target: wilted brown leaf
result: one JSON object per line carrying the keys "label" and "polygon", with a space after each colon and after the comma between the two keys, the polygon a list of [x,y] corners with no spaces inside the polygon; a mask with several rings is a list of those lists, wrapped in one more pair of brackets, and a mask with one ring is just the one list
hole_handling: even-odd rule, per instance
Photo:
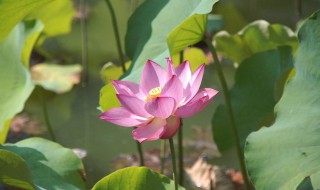
{"label": "wilted brown leaf", "polygon": [[80,65],[66,65],[50,64],[42,63],[44,64],[39,64],[32,66],[31,71],[32,79],[34,83],[41,86],[47,90],[49,90],[58,93],[64,93],[70,90],[74,84],[78,84],[80,81],[80,73],[82,69]]}

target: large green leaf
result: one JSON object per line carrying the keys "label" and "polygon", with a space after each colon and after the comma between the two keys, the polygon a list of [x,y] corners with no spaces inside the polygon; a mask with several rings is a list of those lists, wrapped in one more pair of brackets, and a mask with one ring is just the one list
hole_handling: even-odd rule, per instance
{"label": "large green leaf", "polygon": [[[177,44],[172,41],[177,39],[176,33],[181,33],[181,28],[187,24],[188,28],[195,28],[197,32],[199,28],[202,33],[205,26],[204,17],[211,11],[213,4],[219,0],[188,0],[184,1],[176,0],[167,1],[151,0],[146,0],[135,12],[130,18],[128,22],[128,28],[126,36],[125,45],[127,55],[133,60],[130,69],[130,74],[123,79],[131,81],[138,82],[140,78],[142,69],[147,60],[150,59],[165,67],[166,63],[164,58],[170,56],[169,49],[166,40],[171,31],[175,31],[172,38],[169,42],[171,45],[172,53],[177,50],[184,49],[180,42]],[[114,90],[105,90],[108,89],[112,89],[110,84],[106,85],[110,87],[104,87],[100,92],[100,106],[103,108],[112,108],[112,106],[118,104],[116,99]],[[190,33],[182,35],[186,38],[179,38],[177,40],[187,41],[184,47],[200,41],[199,34],[191,35],[192,39],[190,40],[186,37],[190,37]],[[105,100],[101,100],[101,97],[108,97],[111,99]],[[175,48],[178,44],[179,48]]]}
{"label": "large green leaf", "polygon": [[29,190],[34,190],[35,188],[33,184],[33,179],[29,170],[24,160],[18,155],[12,152],[6,150],[0,149],[0,183],[6,184],[11,186]]}
{"label": "large green leaf", "polygon": [[34,180],[34,184],[40,189],[66,189],[70,190],[77,189],[84,189],[84,184],[81,175],[83,171],[83,166],[81,160],[74,154],[72,150],[65,148],[58,144],[41,138],[30,138],[19,142],[15,144],[5,144],[0,147],[0,149],[3,149],[11,151],[15,153],[24,159],[28,167],[32,174]]}
{"label": "large green leaf", "polygon": [[29,20],[31,21],[26,21],[24,22],[26,26],[25,29],[24,35],[28,37],[25,40],[23,48],[21,54],[21,62],[27,67],[25,68],[29,68],[29,65],[31,53],[34,46],[38,38],[44,27],[42,23],[40,21],[36,20]]}
{"label": "large green leaf", "polygon": [[39,19],[45,26],[41,36],[41,43],[45,37],[68,33],[70,31],[72,19],[75,13],[75,10],[73,6],[73,2],[70,0],[54,0],[38,9],[31,12],[26,18],[27,19]]}
{"label": "large green leaf", "polygon": [[[242,62],[237,70],[235,78],[235,84],[230,91],[231,103],[233,109],[236,122],[236,126],[239,132],[241,143],[243,146],[247,136],[252,132],[258,129],[265,118],[273,112],[274,105],[276,104],[275,93],[275,89],[278,79],[283,73],[291,68],[293,64],[292,63],[291,48],[287,46],[276,49],[254,54],[254,55]],[[213,133],[215,141],[221,151],[228,149],[235,143],[230,137],[232,137],[232,133],[225,105],[220,105],[214,115],[212,122]]]}
{"label": "large green leaf", "polygon": [[317,12],[308,19],[301,28],[298,35],[300,42],[295,61],[296,74],[288,83],[285,88],[283,96],[275,108],[276,120],[274,124],[268,128],[263,128],[256,132],[250,134],[247,140],[245,148],[245,154],[248,172],[257,189],[274,189],[289,190],[296,189],[303,179],[309,176],[312,183],[319,185],[320,178],[319,174],[320,168],[320,143],[319,139],[320,133],[320,87],[320,56],[320,12]]}
{"label": "large green leaf", "polygon": [[22,0],[24,1],[18,0],[1,0],[0,3],[0,33],[0,41],[4,39],[14,27],[15,26],[25,17],[30,13],[35,10],[44,5],[45,5],[50,2],[53,2],[53,0]]}
{"label": "large green leaf", "polygon": [[[175,45],[170,45],[173,52],[179,49],[184,49],[180,43],[178,49],[174,48],[176,45],[172,40],[176,39],[175,34],[181,32],[181,27],[186,26],[187,24],[187,29],[194,28],[198,31],[204,29],[206,24],[202,15],[206,15],[211,11],[213,4],[219,0],[187,0],[183,1],[177,0],[166,1],[148,0],[138,8],[128,21],[128,28],[126,36],[126,53],[133,61],[131,66],[131,70],[140,73],[142,67],[148,59],[152,59],[152,60],[161,55],[163,60],[159,63],[165,66],[165,56],[168,56],[168,46],[166,40],[169,34],[173,31],[173,39],[168,42]],[[128,79],[138,82],[141,74],[135,74],[127,78]],[[188,41],[184,47],[191,45],[190,42],[194,43],[202,39],[197,36],[197,40]],[[190,34],[189,32],[183,35],[184,38],[178,38],[182,41],[186,41]]]}
{"label": "large green leaf", "polygon": [[[1,136],[0,143],[4,142],[8,129],[9,121],[15,114],[19,112],[23,109],[24,103],[29,96],[32,91],[34,87],[29,72],[25,66],[20,62],[20,57],[27,54],[23,54],[22,50],[28,51],[30,54],[30,48],[24,48],[24,43],[30,36],[34,39],[31,31],[36,32],[42,29],[42,25],[35,22],[32,24],[19,23],[14,29],[0,44],[0,79],[1,83],[0,94],[0,133],[1,131],[0,138]],[[31,40],[27,42],[32,43]]]}
{"label": "large green leaf", "polygon": [[[93,190],[152,190],[174,190],[174,182],[165,176],[157,173],[145,167],[130,167],[121,169],[105,177],[98,182],[93,188]],[[185,188],[179,187],[180,190],[182,190]]]}
{"label": "large green leaf", "polygon": [[204,37],[206,31],[207,19],[208,15],[206,14],[195,14],[186,19],[184,22],[179,25],[171,32],[169,34],[167,38],[167,41],[170,53],[173,55],[182,51],[184,48],[194,44],[202,40]]}
{"label": "large green leaf", "polygon": [[227,31],[222,31],[216,34],[214,38],[216,47],[218,52],[227,57],[241,64],[241,62],[255,53],[277,48],[279,46],[287,45],[292,47],[295,53],[297,46],[297,40],[294,34],[291,29],[285,26],[278,24],[270,24],[263,20],[259,20],[251,23],[245,27],[235,35],[230,35]]}

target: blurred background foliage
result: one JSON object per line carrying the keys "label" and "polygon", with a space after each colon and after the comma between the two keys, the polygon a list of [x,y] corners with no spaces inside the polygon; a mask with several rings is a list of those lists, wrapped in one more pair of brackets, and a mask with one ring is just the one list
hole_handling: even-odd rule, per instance
{"label": "blurred background foliage", "polygon": [[[83,53],[82,32],[80,20],[85,19],[87,26],[87,36],[88,60],[87,65],[83,65],[83,73],[82,82],[70,91],[62,94],[56,94],[38,87],[33,92],[26,104],[24,111],[31,118],[35,118],[40,124],[39,130],[45,128],[45,117],[41,117],[44,111],[39,98],[44,95],[49,116],[57,142],[66,147],[83,149],[88,153],[84,160],[84,164],[87,174],[87,184],[88,188],[104,176],[117,168],[112,162],[124,153],[136,153],[135,144],[131,138],[131,129],[116,127],[97,118],[100,112],[97,108],[99,104],[99,92],[105,81],[100,78],[106,78],[101,70],[105,64],[111,62],[115,65],[119,65],[116,43],[113,31],[110,14],[104,1],[100,0],[94,0],[86,1],[85,9],[80,10],[80,1],[73,0],[74,12],[70,10],[67,14],[73,14],[72,24],[69,33],[51,37],[50,32],[44,32],[33,53],[31,65],[46,61],[55,62],[61,65],[82,64]],[[253,21],[263,19],[272,24],[277,23],[285,25],[296,31],[299,22],[320,7],[320,0],[300,0],[296,1],[288,0],[222,0],[215,5],[212,13],[220,15],[219,30],[225,30],[231,34],[234,34]],[[202,152],[193,153],[193,159],[185,161],[191,164],[199,154],[206,153],[214,164],[219,164],[238,169],[234,148],[230,147],[222,152],[222,157],[216,158],[212,147],[201,141],[204,139],[212,144],[211,136],[206,134],[211,128],[211,119],[218,105],[222,100],[222,96],[219,96],[216,102],[212,104],[204,111],[194,117],[184,120],[185,138],[187,154],[191,154],[199,145]],[[127,28],[127,22],[130,16],[138,6],[145,1],[139,0],[110,0],[116,13],[122,46],[124,48],[124,39]],[[203,86],[219,89],[220,83],[216,77],[214,64],[208,64],[203,82]],[[236,69],[231,61],[223,58],[223,67],[230,89],[233,85]],[[144,149],[159,147],[159,142],[143,143]],[[12,131],[6,140],[10,142],[20,139]],[[42,136],[51,138],[46,131]],[[124,160],[138,159],[133,156]],[[197,44],[197,47],[203,48],[203,44]],[[207,56],[208,63],[213,59]],[[119,76],[119,70],[114,73]],[[34,17],[41,13],[34,13]],[[122,167],[128,163],[123,163]]]}

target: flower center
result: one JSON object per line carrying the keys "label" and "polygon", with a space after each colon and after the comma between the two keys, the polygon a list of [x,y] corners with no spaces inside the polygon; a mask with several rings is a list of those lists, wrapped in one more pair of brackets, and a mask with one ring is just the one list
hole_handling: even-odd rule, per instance
{"label": "flower center", "polygon": [[146,101],[148,101],[154,98],[156,98],[160,96],[162,91],[162,88],[161,87],[157,87],[155,88],[154,88],[149,91],[149,95],[146,99]]}

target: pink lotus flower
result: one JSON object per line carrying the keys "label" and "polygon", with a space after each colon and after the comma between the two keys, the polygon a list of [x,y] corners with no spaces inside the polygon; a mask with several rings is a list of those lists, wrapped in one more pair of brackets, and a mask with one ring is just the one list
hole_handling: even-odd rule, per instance
{"label": "pink lotus flower", "polygon": [[113,81],[114,88],[116,88],[117,96],[122,106],[108,110],[100,115],[100,119],[122,126],[129,127],[136,127],[132,133],[134,139],[140,142],[149,141],[160,139],[166,139],[175,135],[180,126],[180,118],[184,118],[189,117],[201,111],[211,102],[213,98],[219,91],[209,88],[199,89],[202,79],[204,71],[204,63],[192,74],[190,67],[189,62],[185,61],[176,68],[174,68],[172,61],[167,57],[167,71],[156,63],[150,60],[146,63],[141,76],[140,85],[133,82],[125,81]]}

